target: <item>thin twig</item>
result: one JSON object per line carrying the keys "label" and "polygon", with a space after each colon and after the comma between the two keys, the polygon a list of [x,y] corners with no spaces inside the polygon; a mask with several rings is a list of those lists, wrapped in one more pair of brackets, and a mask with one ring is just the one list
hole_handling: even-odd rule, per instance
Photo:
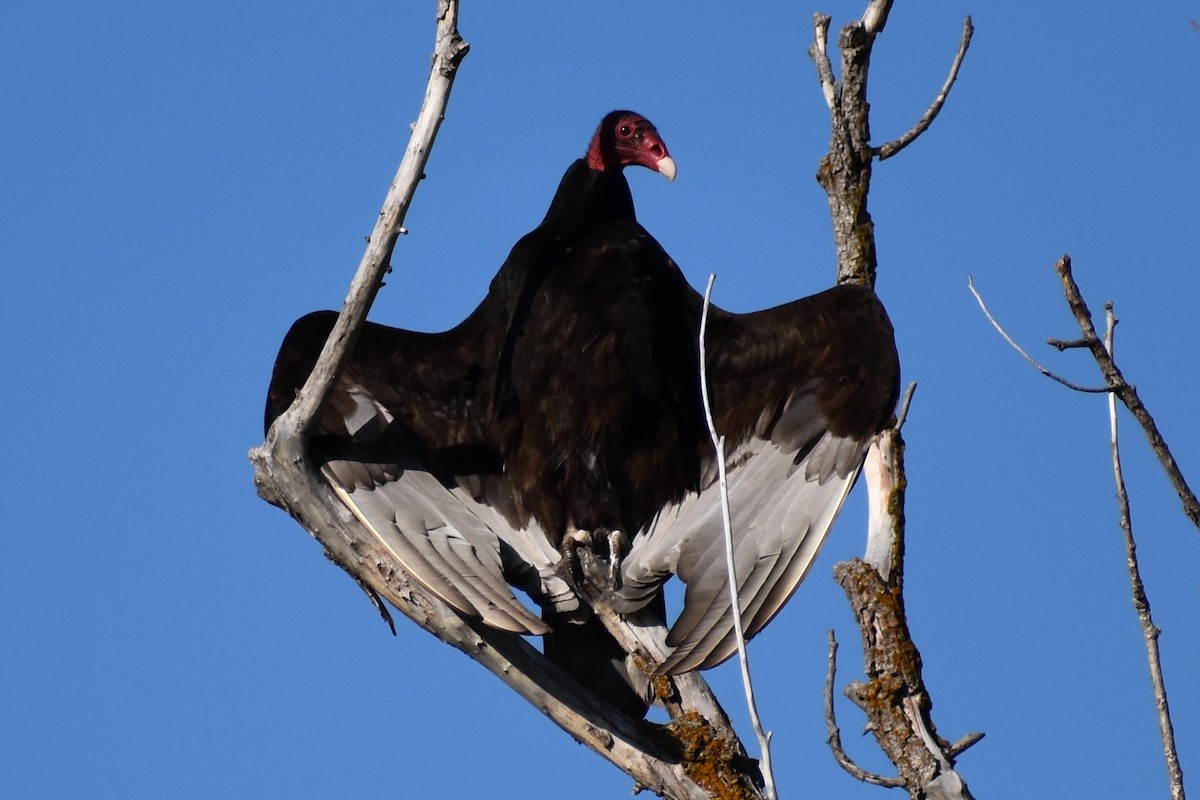
{"label": "thin twig", "polygon": [[957,78],[959,70],[971,41],[974,29],[971,17],[967,16],[964,22],[963,32],[959,47],[951,67],[948,77],[936,98],[913,128],[897,139],[875,149],[875,153],[881,161],[894,156],[914,141],[929,128],[940,112]]}
{"label": "thin twig", "polygon": [[383,620],[388,626],[393,637],[397,635],[397,631],[394,619],[387,606],[376,590],[358,575],[352,575],[354,580],[368,597],[372,604]]}
{"label": "thin twig", "polygon": [[1008,343],[1042,374],[1073,390],[1088,393],[1102,393],[1111,392],[1112,388],[1108,386],[1100,387],[1084,387],[1067,380],[1052,372],[1038,362],[1013,340],[1005,330],[996,320],[990,312],[973,283],[972,277],[968,274],[968,288],[974,296],[986,317],[993,326]]}
{"label": "thin twig", "polygon": [[[1110,394],[1108,399],[1111,439],[1112,459],[1120,512],[1120,526],[1124,536],[1133,602],[1144,637],[1161,736],[1170,784],[1172,800],[1185,800],[1182,770],[1178,757],[1161,663],[1158,642],[1160,630],[1153,621],[1150,605],[1140,574],[1131,519],[1130,506],[1122,469],[1119,446],[1116,395]],[[1111,302],[1106,304],[1106,333],[1104,343],[1109,356],[1113,354],[1114,332],[1116,321]]]}
{"label": "thin twig", "polygon": [[914,381],[909,383],[901,402],[899,412],[897,413],[896,420],[893,427],[898,431],[902,429],[908,413],[914,393],[918,384]]}
{"label": "thin twig", "polygon": [[1047,344],[1062,352],[1069,349],[1086,349],[1090,347],[1089,341],[1084,338],[1069,340],[1063,340],[1051,337],[1047,339]]}
{"label": "thin twig", "polygon": [[946,749],[947,755],[955,759],[965,751],[985,738],[986,734],[983,732],[972,732],[965,735]]}
{"label": "thin twig", "polygon": [[699,332],[699,360],[703,407],[715,453],[719,482],[725,540],[726,560],[732,615],[746,700],[753,730],[759,743],[761,754],[760,766],[768,799],[774,800],[778,798],[771,764],[770,749],[771,734],[764,731],[758,713],[749,666],[738,589],[739,585],[736,576],[732,527],[727,485],[724,438],[717,431],[712,413],[706,371],[706,331],[712,289],[716,275],[710,273],[705,293]]}
{"label": "thin twig", "polygon": [[899,788],[905,785],[904,779],[897,777],[886,777],[863,769],[845,752],[841,740],[840,729],[836,722],[834,698],[834,691],[836,676],[836,655],[838,646],[833,629],[828,634],[829,644],[828,667],[824,694],[826,719],[828,735],[827,741],[836,761],[849,774],[860,781],[890,788]]}
{"label": "thin twig", "polygon": [[808,48],[808,53],[813,60],[817,68],[819,81],[827,107],[832,110],[835,104],[836,96],[836,83],[828,53],[828,33],[831,22],[831,16],[817,12],[814,16],[814,43]]}

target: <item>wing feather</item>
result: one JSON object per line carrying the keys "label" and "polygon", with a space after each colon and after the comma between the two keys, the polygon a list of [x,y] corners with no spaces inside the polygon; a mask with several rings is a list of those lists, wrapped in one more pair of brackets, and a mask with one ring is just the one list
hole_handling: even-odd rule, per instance
{"label": "wing feather", "polygon": [[545,633],[549,628],[517,599],[506,582],[501,553],[501,537],[465,507],[460,498],[418,464],[389,465],[381,482],[376,475],[368,482],[359,480],[348,486],[345,475],[361,475],[366,462],[378,467],[370,454],[358,448],[326,463],[321,471],[342,501],[415,580],[463,614],[479,617],[492,626],[519,633]]}
{"label": "wing feather", "polygon": [[[871,291],[855,286],[844,286],[773,309],[739,316],[715,309],[710,320],[708,372],[718,430],[727,440],[725,457],[734,537],[739,605],[747,637],[756,634],[777,614],[808,573],[856,479],[871,438],[890,417],[898,392],[898,365],[891,326],[881,305]],[[715,460],[704,463],[702,489],[661,512],[654,525],[636,540],[625,562],[615,607],[628,612],[645,604],[672,573],[686,584],[683,607],[666,640],[674,649],[658,671],[675,674],[718,664],[736,651]]]}
{"label": "wing feather", "polygon": [[[752,453],[740,452],[729,480],[739,600],[747,636],[753,636],[771,620],[803,580],[821,548],[858,470],[822,483],[807,479],[805,469],[794,469],[791,454],[761,440],[751,447]],[[660,668],[662,672],[677,673],[718,664],[734,653],[733,627],[718,488],[714,485],[667,512],[647,538],[637,541],[624,566],[625,581],[619,596],[630,599],[622,608],[630,611],[649,587],[674,571],[686,585],[683,609],[671,628],[667,643],[676,649]]]}
{"label": "wing feather", "polygon": [[[548,546],[540,529],[517,507],[500,471],[500,460],[485,438],[492,368],[497,346],[490,320],[499,312],[486,301],[463,324],[442,334],[424,334],[369,324],[362,330],[353,354],[315,425],[311,448],[323,475],[337,496],[416,581],[464,615],[478,617],[497,628],[520,633],[545,634],[550,628],[515,596],[508,582],[524,588],[539,602],[565,613],[578,612],[579,599],[553,570],[559,554]],[[267,425],[286,408],[306,378],[337,317],[333,312],[318,312],[297,320],[282,344],[268,394]]]}

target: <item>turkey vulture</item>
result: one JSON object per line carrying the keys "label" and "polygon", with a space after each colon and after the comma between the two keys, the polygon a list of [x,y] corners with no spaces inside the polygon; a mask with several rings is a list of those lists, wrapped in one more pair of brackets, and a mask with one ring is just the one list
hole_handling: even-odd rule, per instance
{"label": "turkey vulture", "polygon": [[[618,111],[605,116],[583,157],[568,167],[543,222],[516,243],[479,306],[459,326],[442,333],[417,333],[368,323],[313,431],[311,451],[335,493],[414,578],[461,613],[510,632],[547,635],[547,653],[630,713],[644,713],[644,700],[610,684],[625,655],[590,615],[562,563],[567,535],[583,530],[604,552],[610,531],[624,534],[614,605],[623,612],[662,607],[661,585],[674,573],[687,584],[683,607],[667,638],[674,650],[658,672],[678,673],[719,663],[735,651],[715,464],[700,402],[697,335],[703,300],[654,238],[638,224],[623,167],[640,164],[674,179],[675,165],[654,126],[634,112]],[[871,289],[844,285],[751,315],[709,309],[707,370],[717,427],[726,439],[740,597],[747,635],[753,635],[770,620],[804,578],[857,475],[868,444],[893,413],[898,391],[898,362],[889,317]],[[281,345],[267,397],[266,426],[287,408],[310,371],[337,315],[319,311],[297,320]],[[542,609],[541,619],[517,599],[509,585],[526,591]]]}

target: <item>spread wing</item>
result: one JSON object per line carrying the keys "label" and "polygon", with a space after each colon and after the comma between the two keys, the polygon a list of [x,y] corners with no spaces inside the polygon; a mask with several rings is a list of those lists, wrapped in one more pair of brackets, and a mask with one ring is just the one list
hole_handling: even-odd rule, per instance
{"label": "spread wing", "polygon": [[[415,333],[368,323],[313,432],[310,449],[331,489],[413,578],[464,615],[478,617],[497,628],[522,633],[546,633],[548,627],[513,595],[509,582],[566,614],[578,608],[578,599],[552,569],[558,557],[538,527],[516,507],[487,434],[495,345],[487,317],[493,312],[484,305],[456,329],[438,334]],[[268,393],[267,425],[286,408],[311,370],[337,315],[320,311],[298,320],[283,342]]]}
{"label": "spread wing", "polygon": [[[806,576],[856,478],[871,437],[888,421],[897,399],[899,370],[892,330],[883,307],[868,289],[845,286],[758,313],[739,315],[710,310],[707,368],[717,429],[725,436],[739,600],[746,635],[752,636],[772,619]],[[659,671],[670,674],[714,666],[736,650],[715,464],[710,457],[700,491],[663,510],[654,526],[637,540],[624,562],[616,606],[625,612],[644,606],[672,573],[686,583],[683,608],[667,640],[675,648]]]}

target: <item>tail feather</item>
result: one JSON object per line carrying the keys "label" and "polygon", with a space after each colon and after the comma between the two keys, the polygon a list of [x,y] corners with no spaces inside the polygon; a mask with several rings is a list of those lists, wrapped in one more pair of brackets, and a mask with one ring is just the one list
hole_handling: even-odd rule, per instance
{"label": "tail feather", "polygon": [[548,614],[543,617],[550,625],[552,631],[543,637],[545,655],[575,680],[598,695],[615,708],[636,720],[643,718],[649,708],[652,691],[649,678],[637,668],[632,659],[609,633],[599,619],[593,615],[583,623],[571,623]]}

